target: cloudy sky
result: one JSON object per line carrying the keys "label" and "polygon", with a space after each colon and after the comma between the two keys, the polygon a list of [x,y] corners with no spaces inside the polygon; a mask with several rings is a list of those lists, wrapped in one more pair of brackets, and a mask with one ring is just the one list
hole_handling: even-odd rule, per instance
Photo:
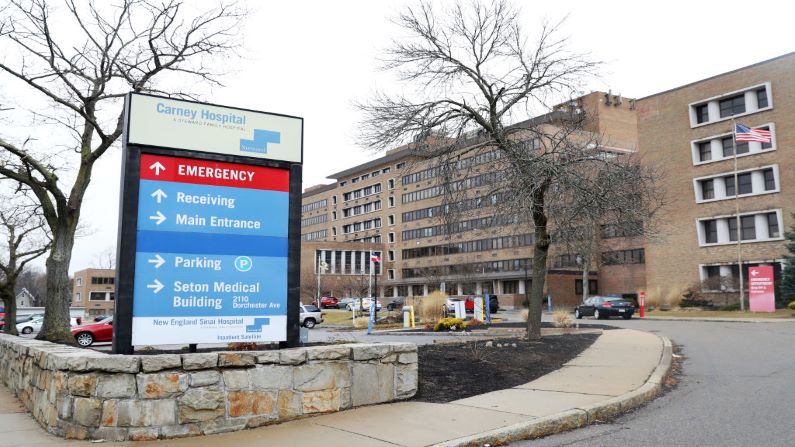
{"label": "cloudy sky", "polygon": [[[216,90],[205,99],[215,103],[301,116],[305,119],[304,166],[304,187],[329,182],[325,176],[378,156],[356,145],[356,123],[359,117],[351,102],[365,98],[373,89],[395,89],[391,76],[378,71],[377,55],[400,32],[388,20],[408,2],[400,0],[344,0],[336,1],[250,1],[253,10],[242,33],[246,56],[233,67],[234,72],[224,79],[225,87]],[[554,1],[515,1],[522,10],[521,21],[530,34],[544,18],[554,22],[568,15],[563,31],[570,36],[573,49],[591,52],[594,58],[606,62],[601,77],[590,84],[589,90],[608,90],[630,97],[641,97],[793,51],[795,47],[792,19],[795,6],[787,2],[670,1],[666,2],[607,2],[562,0]],[[96,265],[101,254],[115,248],[119,197],[120,149],[116,148],[99,162],[84,205],[83,219],[92,227],[92,235],[77,242],[71,267],[72,272]]]}

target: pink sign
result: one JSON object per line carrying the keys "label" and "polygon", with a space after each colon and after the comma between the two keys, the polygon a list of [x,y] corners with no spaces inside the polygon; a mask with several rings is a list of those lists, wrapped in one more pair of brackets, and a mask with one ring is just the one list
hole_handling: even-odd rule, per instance
{"label": "pink sign", "polygon": [[772,266],[759,266],[757,267],[749,267],[749,296],[750,310],[753,312],[775,312],[774,274]]}

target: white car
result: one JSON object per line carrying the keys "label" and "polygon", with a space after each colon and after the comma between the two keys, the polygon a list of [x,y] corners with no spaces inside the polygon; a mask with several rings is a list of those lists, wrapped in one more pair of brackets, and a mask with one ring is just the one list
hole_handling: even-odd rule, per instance
{"label": "white car", "polygon": [[39,332],[42,326],[43,322],[43,317],[34,317],[34,318],[16,325],[18,332],[22,334],[30,334],[34,332]]}
{"label": "white car", "polygon": [[[355,298],[353,302],[348,303],[345,308],[349,311],[353,311],[354,310],[359,311],[360,299]],[[364,309],[365,310],[369,310],[371,305],[371,298],[362,298],[361,303]],[[376,300],[376,310],[380,311],[382,307],[382,303]]]}

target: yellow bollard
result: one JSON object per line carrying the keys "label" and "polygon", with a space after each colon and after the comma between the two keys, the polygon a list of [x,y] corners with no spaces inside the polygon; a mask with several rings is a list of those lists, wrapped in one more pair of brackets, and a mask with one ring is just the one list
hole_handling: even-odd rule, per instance
{"label": "yellow bollard", "polygon": [[413,306],[409,306],[410,310],[410,318],[411,328],[415,328],[415,319],[414,308]]}

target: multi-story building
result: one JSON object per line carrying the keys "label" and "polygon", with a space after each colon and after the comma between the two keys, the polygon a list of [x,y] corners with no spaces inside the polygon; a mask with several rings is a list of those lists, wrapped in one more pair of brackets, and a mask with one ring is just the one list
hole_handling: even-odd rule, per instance
{"label": "multi-story building", "polygon": [[86,316],[109,315],[113,314],[115,303],[115,269],[86,269],[74,273],[73,281],[73,297],[72,306],[77,306],[84,307]]}
{"label": "multi-story building", "polygon": [[[792,124],[795,113],[795,52],[637,100],[639,148],[645,162],[662,165],[666,172],[663,184],[671,203],[659,218],[667,227],[659,239],[651,239],[646,246],[646,280],[650,295],[665,299],[677,299],[688,288],[695,287],[716,292],[712,300],[724,303],[737,301],[740,270],[747,278],[748,267],[763,264],[774,265],[776,274],[780,275],[784,248],[783,233],[794,223],[791,214],[795,209],[795,129]],[[773,135],[771,143],[747,142],[733,145],[732,122],[769,129]],[[735,181],[735,157],[738,174]]]}
{"label": "multi-story building", "polygon": [[[491,293],[507,299],[502,304],[510,306],[523,301],[530,280],[533,237],[532,225],[517,223],[495,211],[500,205],[500,195],[492,193],[490,187],[499,177],[500,152],[479,143],[476,137],[455,158],[442,163],[436,158],[424,159],[410,146],[393,149],[381,157],[328,176],[336,183],[308,188],[303,195],[302,220],[302,246],[303,282],[312,281],[319,262],[325,260],[330,269],[324,275],[328,285],[321,291],[336,294],[356,294],[355,287],[334,287],[335,284],[356,283],[352,278],[369,272],[369,263],[361,264],[365,252],[373,250],[382,254],[378,296],[423,296],[435,290],[443,290],[451,295]],[[591,293],[635,293],[643,284],[643,246],[630,235],[620,234],[607,227],[602,230],[608,252],[601,268],[591,270],[587,286]],[[607,149],[626,152],[636,150],[637,130],[633,101],[599,91],[583,97],[566,106],[589,111],[588,130],[604,136]],[[575,303],[582,292],[583,280],[574,254],[557,250],[550,253],[547,289],[556,304]],[[447,220],[449,206],[467,210],[453,222]],[[535,120],[548,121],[555,119],[551,114]],[[443,187],[452,182],[455,188]]]}

